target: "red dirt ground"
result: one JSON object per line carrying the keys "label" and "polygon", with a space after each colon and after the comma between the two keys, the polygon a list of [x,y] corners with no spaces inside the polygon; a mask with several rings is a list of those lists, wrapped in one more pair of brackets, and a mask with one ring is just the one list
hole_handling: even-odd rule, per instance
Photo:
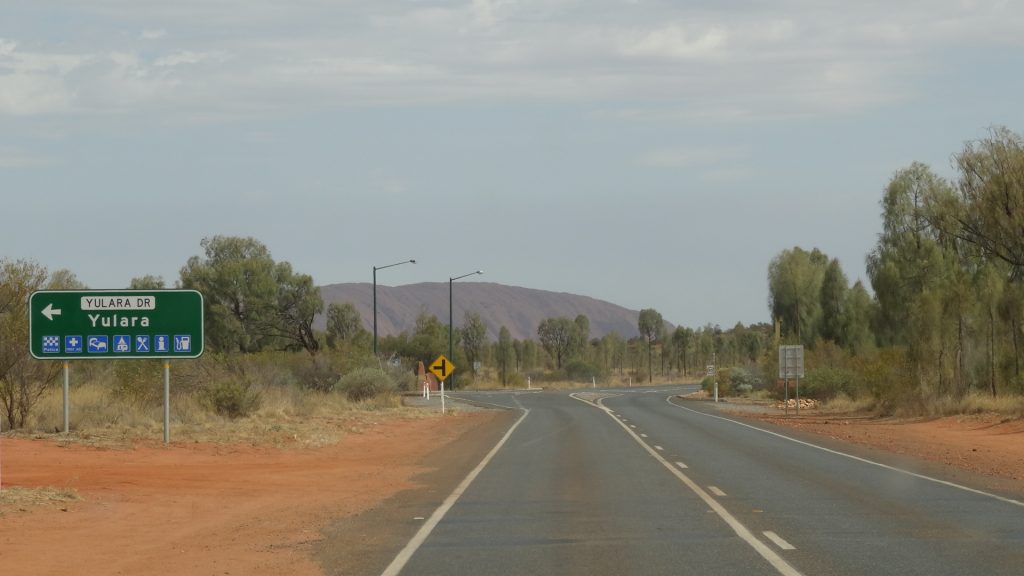
{"label": "red dirt ground", "polygon": [[30,507],[25,510],[3,510],[0,519],[0,565],[4,574],[149,575],[191,574],[228,575],[311,575],[323,573],[311,554],[315,543],[323,538],[321,529],[333,520],[360,513],[399,492],[416,486],[414,477],[432,469],[424,463],[425,454],[468,435],[497,417],[492,413],[470,413],[444,418],[391,419],[377,424],[361,434],[348,434],[337,444],[323,448],[285,449],[232,445],[182,444],[143,446],[122,450],[100,449],[77,445],[59,446],[52,440],[2,439],[2,486],[73,488],[82,501]]}
{"label": "red dirt ground", "polygon": [[[995,414],[960,416],[923,420],[876,419],[865,417],[817,414],[792,417],[744,414],[742,415],[850,442],[952,466],[987,476],[1020,481],[1024,480],[1024,420],[1007,420]],[[1024,493],[1024,482],[1018,488]]]}

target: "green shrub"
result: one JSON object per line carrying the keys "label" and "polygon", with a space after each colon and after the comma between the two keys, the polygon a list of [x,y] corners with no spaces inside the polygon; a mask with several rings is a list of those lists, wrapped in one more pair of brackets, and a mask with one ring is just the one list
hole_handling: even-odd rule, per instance
{"label": "green shrub", "polygon": [[397,384],[384,372],[378,369],[365,368],[356,370],[345,375],[338,381],[337,386],[351,401],[359,401],[366,400],[378,395],[396,392]]}
{"label": "green shrub", "polygon": [[161,405],[163,395],[163,379],[162,360],[134,360],[122,360],[113,362],[113,395],[119,400],[131,405],[139,407]]}
{"label": "green shrub", "polygon": [[599,367],[584,360],[580,359],[573,359],[565,365],[563,369],[565,373],[566,378],[573,381],[586,382],[590,382],[594,379],[601,380],[604,378],[604,373]]}
{"label": "green shrub", "polygon": [[856,397],[855,383],[858,377],[853,371],[840,368],[823,367],[807,370],[805,378],[800,381],[800,397],[810,398],[823,401],[831,400],[841,394],[852,398]]}
{"label": "green shrub", "polygon": [[206,388],[201,392],[200,401],[205,407],[218,414],[230,418],[237,418],[249,416],[258,410],[262,403],[262,395],[247,382],[233,378],[220,381]]}
{"label": "green shrub", "polygon": [[339,378],[339,373],[329,358],[325,355],[316,355],[294,366],[292,370],[295,377],[303,388],[321,392],[330,392],[334,390]]}

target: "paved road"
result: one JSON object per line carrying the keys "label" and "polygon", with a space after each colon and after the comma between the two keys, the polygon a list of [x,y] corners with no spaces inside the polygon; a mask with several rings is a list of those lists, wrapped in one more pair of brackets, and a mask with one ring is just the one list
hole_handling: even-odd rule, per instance
{"label": "paved road", "polygon": [[669,400],[682,387],[585,392],[571,396],[563,392],[462,394],[473,400],[521,410],[524,415],[507,439],[448,509],[439,511],[390,568],[391,573],[434,575],[584,574],[590,576],[628,574],[923,574],[1024,574],[1024,505],[1004,495],[977,493],[798,442],[724,418],[705,404]]}

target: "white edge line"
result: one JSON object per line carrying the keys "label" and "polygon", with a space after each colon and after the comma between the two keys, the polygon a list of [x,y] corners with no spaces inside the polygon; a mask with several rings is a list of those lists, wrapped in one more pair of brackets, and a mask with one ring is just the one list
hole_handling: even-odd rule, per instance
{"label": "white edge line", "polygon": [[764,531],[763,533],[765,537],[772,541],[778,547],[783,550],[794,550],[797,548],[780,537],[772,531]]}
{"label": "white edge line", "polygon": [[775,432],[731,419],[702,412],[673,403],[670,397],[665,400],[672,406],[700,415],[725,421],[784,439],[799,444],[868,464],[928,481],[980,495],[985,496],[1013,505],[1024,507],[1024,502],[1001,496],[948,481],[913,472],[850,454],[828,448],[794,438]]}
{"label": "white edge line", "polygon": [[525,420],[529,413],[529,409],[524,409],[522,416],[513,424],[501,439],[484,458],[462,481],[433,513],[381,574],[381,576],[397,576],[430,534],[465,491],[508,440],[517,427]]}
{"label": "white edge line", "polygon": [[[723,520],[733,531],[781,574],[785,576],[801,576],[803,575],[774,551],[761,541],[719,503],[705,491],[695,482],[676,468],[648,445],[634,432],[616,419],[611,418],[618,424],[639,444],[652,456],[689,488]],[[591,402],[570,394],[572,398],[591,405],[607,413],[609,409],[598,402]]]}

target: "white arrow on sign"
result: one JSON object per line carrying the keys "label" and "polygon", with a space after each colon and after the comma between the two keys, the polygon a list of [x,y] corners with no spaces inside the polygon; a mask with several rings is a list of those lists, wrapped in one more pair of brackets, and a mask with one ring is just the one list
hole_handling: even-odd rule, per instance
{"label": "white arrow on sign", "polygon": [[54,309],[51,302],[42,310],[42,313],[48,320],[52,321],[54,316],[58,316],[62,314],[62,309]]}

